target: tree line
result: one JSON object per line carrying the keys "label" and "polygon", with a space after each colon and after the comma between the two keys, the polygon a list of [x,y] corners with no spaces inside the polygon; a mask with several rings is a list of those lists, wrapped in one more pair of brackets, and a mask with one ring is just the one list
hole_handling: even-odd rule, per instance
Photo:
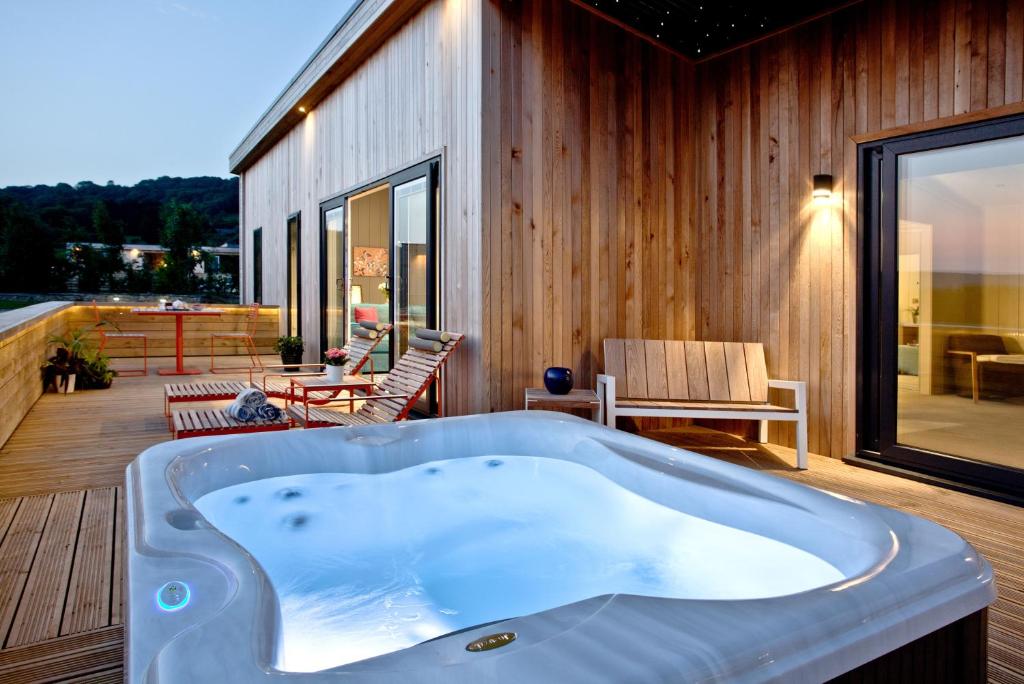
{"label": "tree line", "polygon": [[[150,292],[184,293],[201,292],[223,295],[233,291],[237,277],[237,260],[220,272],[212,273],[210,255],[197,248],[205,245],[237,242],[237,179],[164,177],[127,187],[109,183],[103,187],[90,182],[52,186],[10,187],[0,189],[0,290],[27,292],[67,291],[73,284],[79,291]],[[167,251],[157,268],[144,259],[124,261],[121,246],[127,243],[161,244]],[[199,278],[194,269],[203,263],[208,277]]]}

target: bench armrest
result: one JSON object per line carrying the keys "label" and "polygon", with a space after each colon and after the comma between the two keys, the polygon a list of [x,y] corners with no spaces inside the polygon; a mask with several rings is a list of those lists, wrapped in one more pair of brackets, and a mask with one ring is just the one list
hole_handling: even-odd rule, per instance
{"label": "bench armrest", "polygon": [[769,379],[767,384],[769,388],[788,390],[794,392],[795,396],[795,409],[801,414],[806,414],[807,408],[807,383],[803,381]]}
{"label": "bench armrest", "polygon": [[596,379],[596,390],[603,403],[606,402],[614,402],[617,396],[616,377],[611,375],[601,374],[597,374]]}
{"label": "bench armrest", "polygon": [[602,425],[609,425],[608,421],[612,419],[608,416],[613,415],[608,413],[610,404],[614,405],[617,394],[616,385],[616,377],[611,375],[603,374],[597,374],[596,379],[596,385],[595,389],[598,396],[599,406],[597,413],[597,422]]}

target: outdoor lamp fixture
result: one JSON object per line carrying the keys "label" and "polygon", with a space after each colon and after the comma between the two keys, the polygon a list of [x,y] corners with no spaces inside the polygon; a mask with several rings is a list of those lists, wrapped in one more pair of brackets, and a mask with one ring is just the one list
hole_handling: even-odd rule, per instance
{"label": "outdoor lamp fixture", "polygon": [[302,106],[299,106],[297,109],[299,113],[305,114],[307,111],[306,107]]}
{"label": "outdoor lamp fixture", "polygon": [[831,199],[833,183],[833,177],[829,174],[817,174],[813,176],[813,187],[812,196],[815,202],[819,204],[825,204]]}

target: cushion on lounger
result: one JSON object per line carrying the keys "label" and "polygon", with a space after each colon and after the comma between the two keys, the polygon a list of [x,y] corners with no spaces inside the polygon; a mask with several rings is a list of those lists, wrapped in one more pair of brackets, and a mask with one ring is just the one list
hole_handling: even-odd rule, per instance
{"label": "cushion on lounger", "polygon": [[378,322],[378,313],[376,309],[372,307],[360,307],[354,307],[353,315],[357,324],[364,321],[369,322]]}

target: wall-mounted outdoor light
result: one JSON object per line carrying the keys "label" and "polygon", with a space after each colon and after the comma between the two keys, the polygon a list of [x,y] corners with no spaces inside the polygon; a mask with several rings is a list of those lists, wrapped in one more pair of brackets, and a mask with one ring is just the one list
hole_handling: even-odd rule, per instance
{"label": "wall-mounted outdoor light", "polygon": [[306,107],[302,106],[299,106],[297,109],[299,113],[305,114],[307,111]]}
{"label": "wall-mounted outdoor light", "polygon": [[812,195],[816,203],[826,203],[830,200],[832,195],[833,179],[832,175],[828,174],[817,174],[813,176],[813,190]]}

